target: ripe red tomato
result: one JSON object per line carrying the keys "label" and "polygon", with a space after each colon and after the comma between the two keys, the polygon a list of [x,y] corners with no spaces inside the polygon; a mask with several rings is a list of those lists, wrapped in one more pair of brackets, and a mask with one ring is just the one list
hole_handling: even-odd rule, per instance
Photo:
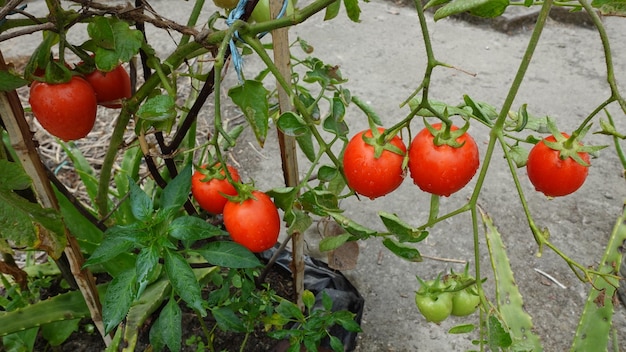
{"label": "ripe red tomato", "polygon": [[123,66],[119,65],[113,70],[109,72],[104,72],[96,70],[85,76],[86,80],[91,84],[95,92],[99,104],[109,108],[121,108],[122,106],[120,100],[130,98],[131,96],[131,84],[129,75]]}
{"label": "ripe red tomato", "polygon": [[[479,151],[474,139],[466,132],[455,140],[463,145],[457,148],[447,145],[438,146],[434,144],[434,137],[428,129],[424,128],[414,138],[410,145],[408,167],[415,184],[424,191],[436,195],[447,196],[463,188],[474,176],[479,166]],[[441,129],[441,122],[431,126],[438,130]],[[457,126],[451,126],[451,131],[458,130]]]}
{"label": "ripe red tomato", "polygon": [[76,140],[84,137],[90,132],[94,125],[97,111],[97,102],[95,94],[90,84],[82,78],[75,76],[69,82],[58,84],[50,84],[36,81],[31,85],[29,101],[33,113],[43,128],[53,135],[65,141]]}
{"label": "ripe red tomato", "polygon": [[[372,199],[388,194],[400,186],[405,176],[402,167],[403,160],[406,152],[406,146],[398,136],[394,136],[389,143],[402,151],[403,155],[398,154],[388,150],[383,150],[382,154],[377,159],[375,156],[375,147],[363,141],[363,136],[371,138],[372,134],[371,130],[366,130],[358,133],[350,140],[344,152],[343,161],[344,173],[349,187],[358,193]],[[382,133],[384,129],[379,127],[378,131]]]}
{"label": "ripe red tomato", "polygon": [[[529,179],[536,189],[547,196],[554,197],[567,195],[573,193],[581,187],[587,178],[588,172],[588,167],[581,165],[570,157],[564,160],[560,158],[559,151],[550,148],[542,140],[533,147],[529,154],[527,165],[527,171]],[[580,152],[577,155],[588,164],[590,164],[590,159],[588,153]],[[555,142],[554,136],[549,136],[543,140],[551,142]],[[565,133],[561,134],[567,138],[570,136]]]}
{"label": "ripe red tomato", "polygon": [[228,201],[224,208],[224,226],[234,241],[244,246],[255,253],[264,251],[272,247],[277,241],[280,229],[280,218],[276,207],[269,196],[260,191],[252,191],[253,198],[248,199],[242,202]]}
{"label": "ripe red tomato", "polygon": [[[233,196],[237,195],[237,192],[234,186],[225,178],[221,179],[217,178],[213,178],[207,181],[203,181],[207,176],[197,169],[192,176],[191,185],[191,191],[194,198],[197,201],[201,208],[212,214],[222,214],[227,200],[222,194]],[[237,171],[233,166],[226,165],[235,183],[240,181],[240,177]],[[224,175],[224,169],[219,172]],[[206,168],[205,164],[202,168]]]}

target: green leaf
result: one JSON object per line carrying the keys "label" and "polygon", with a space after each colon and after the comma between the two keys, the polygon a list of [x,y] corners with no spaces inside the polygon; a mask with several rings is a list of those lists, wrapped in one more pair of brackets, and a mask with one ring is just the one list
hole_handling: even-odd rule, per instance
{"label": "green leaf", "polygon": [[340,339],[333,335],[331,335],[329,336],[330,340],[330,345],[334,352],[340,352],[344,351],[344,346]]}
{"label": "green leaf", "polygon": [[290,209],[298,195],[298,189],[294,187],[284,187],[280,188],[274,188],[267,192],[268,196],[273,197],[274,203],[279,209],[286,210]]}
{"label": "green leaf", "polygon": [[310,290],[305,290],[302,294],[302,301],[307,310],[311,311],[316,301],[315,296]]}
{"label": "green leaf", "polygon": [[499,16],[503,14],[509,4],[509,0],[452,0],[451,2],[438,9],[435,13],[434,17],[435,21],[453,15],[468,11],[473,15],[486,18],[490,18]]}
{"label": "green leaf", "polygon": [[[127,149],[124,153],[120,168],[114,175],[115,189],[116,189],[118,198],[122,198],[122,196],[130,193],[130,184],[135,182],[138,178],[139,167],[143,159],[143,154],[138,146],[134,146]],[[114,214],[117,224],[122,225],[135,221],[130,202],[122,202],[117,210]]]}
{"label": "green leaf", "polygon": [[61,145],[66,153],[67,153],[73,164],[75,169],[86,188],[87,193],[92,203],[95,204],[95,197],[97,196],[99,180],[93,167],[73,141],[69,143],[61,143]]}
{"label": "green leaf", "polygon": [[192,242],[217,236],[225,236],[229,234],[227,232],[197,217],[189,216],[182,216],[173,220],[169,225],[169,234],[175,238],[184,241]]}
{"label": "green leaf", "polygon": [[237,243],[229,241],[217,241],[209,243],[202,248],[195,251],[205,259],[208,263],[219,266],[231,268],[253,268],[261,266],[259,259],[251,252],[248,249]]}
{"label": "green leaf", "polygon": [[626,16],[626,0],[593,0],[591,4],[594,7],[599,9],[602,15],[615,16],[622,16],[622,17]]}
{"label": "green leaf", "polygon": [[397,215],[389,213],[384,212],[380,212],[379,215],[384,225],[390,233],[394,235],[401,242],[419,242],[423,240],[428,236],[428,232],[424,230],[415,229],[411,226],[405,222],[400,219]]}
{"label": "green leaf", "polygon": [[191,308],[199,312],[202,317],[206,316],[206,311],[202,303],[201,288],[190,266],[180,253],[170,250],[164,250],[164,264],[166,272],[174,290]]}
{"label": "green leaf", "polygon": [[241,333],[246,332],[246,328],[241,320],[230,307],[219,307],[211,310],[211,312],[221,330],[226,331],[232,331]]}
{"label": "green leaf", "polygon": [[469,333],[475,330],[475,325],[473,324],[464,324],[462,325],[458,325],[451,328],[448,332],[448,333],[453,334],[462,334]]}
{"label": "green leaf", "polygon": [[326,21],[334,19],[339,13],[341,6],[341,2],[340,0],[336,0],[336,1],[329,5],[326,9],[324,19]]}
{"label": "green leaf", "polygon": [[141,233],[142,229],[135,225],[127,225],[123,226],[114,226],[108,229],[107,230],[101,243],[86,261],[84,265],[85,267],[106,262],[114,258],[119,255],[126,253],[133,249],[138,241],[137,236]]}
{"label": "green leaf", "polygon": [[269,123],[269,111],[268,92],[261,82],[253,80],[247,80],[242,84],[234,87],[229,90],[228,95],[232,100],[242,111],[248,123],[252,128],[259,144],[263,146],[267,135]]}
{"label": "green leaf", "polygon": [[77,331],[80,323],[81,319],[74,319],[70,320],[65,320],[53,322],[46,324],[41,326],[41,331],[42,335],[51,346],[59,346],[66,341],[73,332]]}
{"label": "green leaf", "polygon": [[138,286],[137,297],[141,296],[147,286],[154,280],[156,275],[160,270],[159,264],[160,254],[160,250],[158,246],[154,244],[150,246],[142,248],[137,256],[135,268],[136,270],[136,279]]}
{"label": "green leaf", "polygon": [[139,118],[151,122],[161,122],[173,119],[177,115],[175,102],[173,98],[168,95],[157,95],[147,99],[139,108],[136,114]]}
{"label": "green leaf", "polygon": [[358,0],[344,0],[344,6],[345,4],[347,14],[349,19],[354,22],[360,22],[360,15],[361,11],[359,6],[358,4]]}
{"label": "green leaf", "polygon": [[506,348],[512,345],[512,340],[510,334],[506,331],[496,316],[490,315],[488,319],[488,343],[490,348],[494,351],[498,351],[502,348]]}
{"label": "green leaf", "polygon": [[332,105],[330,114],[324,119],[323,125],[323,129],[340,137],[345,137],[349,134],[349,129],[348,125],[344,122],[345,110],[345,106],[342,99],[336,93],[332,100]]}
{"label": "green leaf", "polygon": [[305,212],[295,208],[285,214],[285,220],[288,225],[287,233],[291,235],[295,233],[303,233],[313,224],[313,220],[309,214]]}
{"label": "green leaf", "polygon": [[12,91],[28,84],[28,81],[22,78],[7,71],[2,70],[0,73],[0,91],[5,92]]}
{"label": "green leaf", "polygon": [[[50,255],[54,258],[59,258],[66,245],[65,229],[60,214],[53,209],[41,207],[38,203],[32,203],[8,189],[0,188],[0,237],[13,241],[16,246],[32,248],[46,251]],[[42,231],[35,228],[34,223],[38,223],[50,231]]]}
{"label": "green leaf", "polygon": [[336,249],[351,239],[353,236],[349,234],[342,234],[335,236],[329,236],[322,239],[319,244],[319,251],[324,252],[334,250]]}
{"label": "green leaf", "polygon": [[27,188],[31,185],[31,179],[21,166],[17,163],[9,161],[5,159],[0,159],[0,189],[9,190],[23,190]]}
{"label": "green leaf", "polygon": [[174,179],[170,181],[161,194],[161,209],[167,210],[174,209],[178,209],[182,207],[188,199],[191,188],[192,165],[191,163],[186,165]]}
{"label": "green leaf", "polygon": [[313,136],[311,132],[307,131],[306,133],[300,136],[296,137],[296,140],[300,149],[305,155],[309,161],[313,162],[316,157],[315,147],[313,143]]}
{"label": "green leaf", "polygon": [[333,212],[328,213],[337,223],[349,233],[357,237],[357,239],[365,239],[369,237],[378,235],[377,232],[362,225],[357,223],[351,219],[348,218],[339,213]]}
{"label": "green leaf", "polygon": [[516,146],[511,146],[508,154],[511,158],[518,168],[524,167],[526,164],[528,160],[529,151],[525,148],[518,145],[514,145]]}
{"label": "green leaf", "polygon": [[130,178],[128,183],[130,191],[129,199],[132,213],[135,219],[143,222],[147,222],[152,216],[154,212],[154,205],[152,199]]}
{"label": "green leaf", "polygon": [[467,95],[464,95],[464,101],[467,106],[472,109],[472,111],[475,117],[489,125],[492,125],[492,121],[498,118],[498,113],[495,107],[486,103],[482,102],[477,102]]}
{"label": "green leaf", "polygon": [[[341,77],[341,72],[338,67],[326,64],[320,60],[316,58],[311,58],[307,60],[311,69],[305,73],[303,80],[308,83],[319,83],[322,87],[326,87],[330,85],[336,85],[347,81]],[[343,0],[346,1],[357,1],[355,0]],[[301,100],[303,96],[301,93]]]}
{"label": "green leaf", "polygon": [[115,50],[115,39],[112,26],[110,22],[110,18],[105,17],[101,16],[95,16],[92,21],[88,23],[87,30],[88,34],[96,46],[106,49]]}
{"label": "green leaf", "polygon": [[158,324],[158,331],[161,335],[162,340],[165,344],[172,352],[176,352],[180,351],[182,343],[182,312],[175,299],[170,299],[161,312],[157,321],[155,324]]}
{"label": "green leaf", "polygon": [[338,199],[336,195],[332,193],[325,190],[319,188],[315,188],[308,191],[303,194],[300,198],[301,203],[304,210],[320,216],[326,216],[328,212],[335,211],[339,211]]}
{"label": "green leaf", "polygon": [[304,321],[305,317],[300,309],[296,304],[287,300],[281,300],[280,304],[275,309],[277,313],[286,318],[290,319],[294,319],[298,321]]}
{"label": "green leaf", "polygon": [[298,115],[293,112],[289,111],[284,113],[278,118],[277,122],[277,126],[284,134],[289,136],[296,137],[302,136],[308,132],[309,132],[309,129],[305,122]]}
{"label": "green leaf", "polygon": [[113,279],[110,283],[104,298],[102,309],[103,321],[106,333],[111,332],[124,318],[128,312],[135,297],[136,281],[136,271],[132,269],[122,273]]}
{"label": "green leaf", "polygon": [[37,327],[17,332],[10,335],[4,336],[2,339],[2,346],[5,351],[14,351],[25,352],[34,350],[34,346],[39,329]]}
{"label": "green leaf", "polygon": [[387,248],[393,253],[399,257],[412,262],[420,262],[423,260],[421,255],[419,251],[415,248],[408,246],[403,245],[389,238],[385,238],[383,241],[383,245]]}

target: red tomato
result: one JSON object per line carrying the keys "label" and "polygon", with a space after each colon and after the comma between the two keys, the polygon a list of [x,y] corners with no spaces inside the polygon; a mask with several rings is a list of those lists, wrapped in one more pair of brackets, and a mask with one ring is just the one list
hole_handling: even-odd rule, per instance
{"label": "red tomato", "polygon": [[[389,143],[402,151],[402,155],[393,152],[389,150],[383,150],[382,154],[377,159],[375,156],[375,147],[363,141],[363,135],[372,138],[371,130],[366,130],[358,133],[349,141],[343,156],[343,163],[344,173],[349,187],[358,193],[372,199],[388,194],[400,186],[405,177],[402,167],[403,160],[406,153],[406,146],[398,136],[394,136]],[[381,133],[385,130],[379,127],[378,129]]]}
{"label": "red tomato", "polygon": [[[225,178],[221,179],[217,178],[213,178],[207,181],[203,181],[206,176],[197,169],[192,176],[191,191],[194,198],[197,201],[201,208],[212,214],[222,214],[227,200],[223,195],[236,196],[237,192],[234,186]],[[240,182],[240,177],[236,169],[229,165],[227,167],[231,176],[235,182]],[[224,170],[221,170],[221,175],[225,175]],[[206,168],[205,164],[202,168]]]}
{"label": "red tomato", "polygon": [[131,96],[131,84],[129,75],[123,66],[119,65],[113,70],[109,72],[104,72],[96,70],[85,76],[86,80],[91,84],[96,94],[99,104],[109,108],[121,108],[122,106],[120,100],[130,98]]}
{"label": "red tomato", "polygon": [[[564,160],[560,158],[559,151],[552,149],[541,141],[532,148],[529,154],[527,165],[527,171],[529,179],[536,189],[547,196],[554,197],[567,195],[573,193],[581,187],[587,178],[588,172],[588,167],[581,165],[570,157]],[[580,152],[578,154],[587,164],[591,163],[588,153]],[[554,136],[550,136],[544,139],[550,142],[555,142]],[[561,134],[567,138],[570,136],[565,133]]]}
{"label": "red tomato", "polygon": [[[472,137],[466,133],[456,139],[457,143],[465,143],[460,147],[456,148],[445,144],[440,146],[434,145],[434,137],[428,129],[424,128],[414,138],[409,148],[409,158],[408,167],[415,184],[424,191],[436,195],[447,196],[463,188],[474,176],[479,166],[479,152],[476,144]],[[441,122],[433,125],[436,130],[441,129]],[[451,126],[452,131],[459,129],[455,126]]]}
{"label": "red tomato", "polygon": [[91,86],[82,78],[75,76],[69,82],[58,84],[50,84],[36,81],[31,85],[29,101],[33,113],[43,128],[53,135],[65,141],[76,140],[84,137],[90,132],[94,125],[97,111],[97,102],[95,94]]}
{"label": "red tomato", "polygon": [[277,241],[280,229],[280,218],[276,207],[269,196],[262,192],[258,191],[252,191],[253,197],[242,202],[238,202],[228,201],[224,208],[224,226],[234,241],[244,246],[255,253],[264,251],[272,247]]}

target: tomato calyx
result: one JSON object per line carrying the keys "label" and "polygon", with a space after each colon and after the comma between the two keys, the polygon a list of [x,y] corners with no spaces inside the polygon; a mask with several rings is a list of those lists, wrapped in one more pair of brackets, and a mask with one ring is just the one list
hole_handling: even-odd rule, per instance
{"label": "tomato calyx", "polygon": [[366,136],[366,132],[362,134],[363,141],[374,148],[374,158],[377,159],[381,157],[384,151],[388,151],[401,156],[405,156],[405,152],[390,142],[396,135],[396,132],[390,133],[387,131],[381,133],[377,127],[370,128],[371,137]]}
{"label": "tomato calyx", "polygon": [[242,203],[250,199],[257,200],[253,193],[258,190],[254,184],[248,183],[240,183],[236,182],[232,184],[237,192],[237,195],[233,196],[224,194],[223,196],[230,202],[238,203]]}
{"label": "tomato calyx", "polygon": [[424,125],[433,136],[434,137],[433,142],[436,146],[440,146],[447,145],[453,148],[462,148],[466,141],[460,142],[459,143],[458,139],[465,134],[468,130],[470,126],[469,122],[465,120],[465,124],[461,127],[457,129],[452,129],[452,124],[447,121],[442,121],[440,129],[435,128],[433,125],[429,124],[424,117]]}
{"label": "tomato calyx", "polygon": [[566,133],[559,131],[555,123],[552,119],[548,119],[547,124],[554,141],[543,138],[542,142],[549,148],[559,152],[559,158],[562,160],[572,159],[584,167],[588,167],[591,165],[581,157],[580,153],[595,153],[607,146],[592,146],[584,145],[581,141],[589,130],[592,125],[588,125],[579,132],[577,130],[570,136]]}

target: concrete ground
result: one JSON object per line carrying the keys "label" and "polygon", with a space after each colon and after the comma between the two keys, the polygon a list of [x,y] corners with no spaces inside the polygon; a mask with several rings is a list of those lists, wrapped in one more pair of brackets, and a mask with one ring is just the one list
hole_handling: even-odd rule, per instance
{"label": "concrete ground", "polygon": [[[413,296],[419,285],[415,277],[430,278],[451,269],[462,271],[464,261],[475,264],[469,215],[464,214],[437,225],[419,248],[424,256],[451,260],[426,259],[421,263],[409,263],[394,256],[376,239],[360,242],[357,268],[344,271],[365,298],[365,309],[357,351],[461,351],[473,349],[474,335],[451,335],[446,332],[455,325],[477,321],[477,317],[448,319],[440,325],[427,323],[415,308]],[[343,75],[350,80],[345,87],[369,103],[387,125],[404,117],[408,111],[398,107],[420,83],[425,65],[425,55],[415,9],[380,0],[367,3],[361,2],[361,23],[350,23],[343,13],[336,20],[324,22],[322,13],[290,31],[290,38],[302,37],[315,47],[314,55],[327,63],[339,65]],[[479,204],[491,215],[503,236],[520,291],[546,351],[565,351],[570,345],[589,287],[579,281],[563,260],[547,249],[541,258],[536,257],[537,247],[530,232],[502,155],[500,151],[494,157]],[[525,80],[514,104],[514,109],[527,102],[531,114],[555,116],[563,130],[570,130],[608,96],[603,57],[597,32],[550,18]],[[460,69],[436,69],[430,97],[454,104],[462,101],[463,93],[500,107],[510,85],[530,36],[526,21],[503,32],[489,25],[473,24],[455,18],[432,22],[432,14],[427,14],[436,58]],[[604,245],[626,198],[626,186],[616,154],[607,148],[593,162],[589,178],[580,191],[571,196],[550,200],[535,192],[526,178],[524,168],[518,171],[535,220],[540,227],[549,227],[553,243],[573,259],[585,265],[595,265],[602,256]],[[377,211],[393,212],[414,226],[423,223],[428,217],[429,198],[407,179],[398,191],[376,201],[349,199],[342,203],[347,215],[366,226],[383,230]],[[234,154],[245,180],[253,179],[262,190],[282,185],[276,139],[271,135],[264,149],[255,146],[248,130]],[[623,39],[626,23],[620,18],[606,18],[605,23],[611,39],[618,81],[626,82],[626,43]],[[156,11],[183,22],[192,3],[179,1],[152,1]],[[441,213],[454,209],[463,203],[472,190],[473,181],[467,188],[441,201]],[[1,43],[4,57],[32,52],[26,40]],[[617,308],[614,324],[618,331],[620,348],[626,351],[626,313],[621,306]],[[355,132],[367,127],[365,116],[355,109],[350,109],[346,118]],[[488,130],[475,124],[470,130],[483,153],[488,139]],[[488,279],[486,287],[493,290],[488,256],[482,240],[480,263]],[[610,144],[608,137],[590,134],[585,141],[591,144]],[[153,44],[161,52],[171,52],[172,40],[167,38]],[[620,128],[626,128],[625,116],[613,107],[609,107]],[[314,249],[319,236],[312,230],[307,240],[313,255],[320,256]],[[539,274],[535,269],[548,273],[566,287],[561,287]],[[253,72],[259,66],[252,60],[247,60],[247,72]],[[214,11],[211,3],[207,2],[207,15]],[[234,83],[236,79],[231,73],[226,84]],[[33,2],[31,9],[44,2]]]}

